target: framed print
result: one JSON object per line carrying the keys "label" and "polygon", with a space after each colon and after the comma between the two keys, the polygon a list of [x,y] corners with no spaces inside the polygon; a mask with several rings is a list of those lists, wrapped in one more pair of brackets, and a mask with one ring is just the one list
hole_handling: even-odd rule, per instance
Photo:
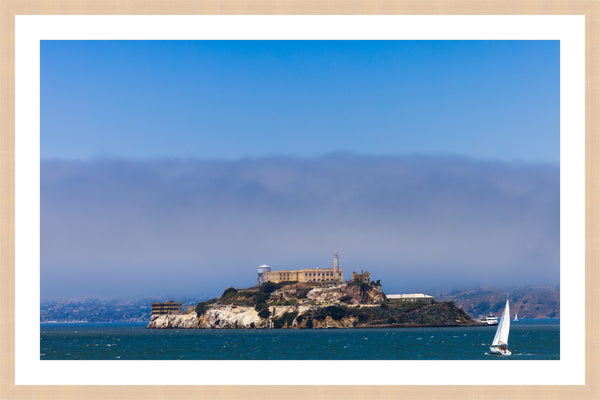
{"label": "framed print", "polygon": [[3,391],[8,396],[142,397],[151,391],[157,396],[293,397],[462,397],[466,394],[492,398],[540,396],[591,398],[598,393],[597,346],[593,338],[598,329],[596,238],[597,117],[593,109],[597,95],[597,2],[500,9],[472,4],[440,8],[432,3],[322,6],[293,1],[282,6],[264,2],[241,7],[227,3],[124,5],[119,10],[102,3],[92,10],[77,2],[64,2],[51,11],[15,2],[5,6],[3,94],[3,224]]}

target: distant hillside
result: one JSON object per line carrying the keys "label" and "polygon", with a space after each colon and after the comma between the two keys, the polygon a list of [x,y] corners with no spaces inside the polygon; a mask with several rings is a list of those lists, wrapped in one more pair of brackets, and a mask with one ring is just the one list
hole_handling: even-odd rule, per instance
{"label": "distant hillside", "polygon": [[473,318],[491,313],[499,315],[504,306],[507,294],[510,303],[511,315],[512,317],[517,311],[519,318],[560,318],[560,291],[558,288],[540,287],[526,287],[528,288],[511,289],[483,288],[459,290],[454,290],[450,292],[441,292],[435,293],[436,301],[452,301],[469,315]]}

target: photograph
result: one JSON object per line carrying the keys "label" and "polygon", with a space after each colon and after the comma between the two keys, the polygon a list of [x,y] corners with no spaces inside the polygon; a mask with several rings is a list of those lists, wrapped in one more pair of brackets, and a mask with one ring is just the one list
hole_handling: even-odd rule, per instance
{"label": "photograph", "polygon": [[475,360],[486,361],[561,360],[561,40],[39,40],[39,134],[40,360]]}

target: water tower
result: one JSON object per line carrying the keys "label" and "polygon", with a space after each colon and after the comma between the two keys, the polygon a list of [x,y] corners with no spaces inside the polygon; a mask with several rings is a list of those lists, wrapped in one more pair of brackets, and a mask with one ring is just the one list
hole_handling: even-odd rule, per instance
{"label": "water tower", "polygon": [[260,286],[264,281],[263,277],[265,272],[269,272],[271,271],[271,267],[266,265],[262,265],[258,267],[258,271],[257,286]]}

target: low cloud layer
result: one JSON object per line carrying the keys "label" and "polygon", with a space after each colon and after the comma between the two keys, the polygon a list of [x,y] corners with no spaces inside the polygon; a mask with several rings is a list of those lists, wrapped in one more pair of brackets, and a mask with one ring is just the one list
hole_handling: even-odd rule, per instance
{"label": "low cloud layer", "polygon": [[559,169],[556,164],[498,163],[459,158],[423,157],[367,157],[341,154],[312,159],[278,158],[232,161],[170,160],[139,161],[116,159],[88,161],[41,161],[41,274],[42,298],[81,296],[122,296],[219,295],[226,286],[252,286],[256,281],[256,266],[264,264],[283,269],[331,266],[333,250],[338,250],[346,278],[353,270],[368,269],[374,278],[381,280],[387,293],[473,285],[496,285],[559,284]]}

